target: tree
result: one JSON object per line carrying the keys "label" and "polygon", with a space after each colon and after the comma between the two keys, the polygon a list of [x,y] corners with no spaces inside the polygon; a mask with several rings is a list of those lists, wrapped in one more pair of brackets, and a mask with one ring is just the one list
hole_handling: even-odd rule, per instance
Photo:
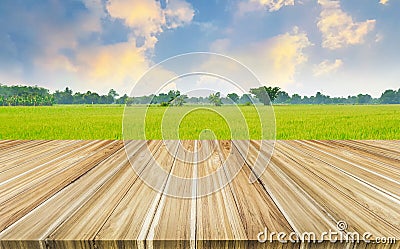
{"label": "tree", "polygon": [[302,97],[298,94],[293,94],[290,101],[291,104],[301,104],[302,100]]}
{"label": "tree", "polygon": [[179,106],[183,106],[184,103],[186,103],[186,99],[188,99],[187,95],[180,95],[176,97],[171,103],[171,105]]}
{"label": "tree", "polygon": [[191,97],[189,98],[188,98],[187,102],[190,103],[198,104],[200,102],[199,99],[200,98],[195,97]]}
{"label": "tree", "polygon": [[99,94],[89,91],[88,91],[83,95],[84,103],[87,104],[98,104],[100,99],[100,98]]}
{"label": "tree", "polygon": [[240,98],[239,103],[242,104],[247,104],[245,105],[249,104],[249,105],[253,103],[253,100],[250,94],[243,94]]}
{"label": "tree", "polygon": [[35,86],[10,86],[0,85],[0,97],[2,105],[17,106],[37,106],[52,105],[54,102],[54,97],[50,94],[48,89],[43,88]]}
{"label": "tree", "polygon": [[364,94],[361,94],[357,95],[357,104],[368,104],[372,102],[372,99],[371,95],[367,94],[363,95]]}
{"label": "tree", "polygon": [[66,88],[63,92],[57,90],[53,95],[54,99],[54,101],[58,104],[71,104],[73,103],[73,99],[72,90],[67,87]]}
{"label": "tree", "polygon": [[220,93],[221,92],[218,92],[210,94],[208,98],[210,103],[214,104],[216,106],[221,106],[222,104]]}
{"label": "tree", "polygon": [[[380,99],[380,103],[385,104],[395,104],[400,103],[400,98],[399,96],[400,94],[394,90],[387,90],[381,95]],[[400,89],[399,90],[400,92]]]}
{"label": "tree", "polygon": [[167,102],[170,103],[176,99],[176,98],[180,96],[180,91],[176,90],[177,91],[173,90],[170,90],[167,95],[169,99],[168,100]]}
{"label": "tree", "polygon": [[256,96],[257,99],[265,105],[268,105],[276,99],[280,89],[279,87],[270,87],[262,86],[262,87],[250,89],[250,93],[251,93]]}
{"label": "tree", "polygon": [[357,100],[357,97],[355,96],[350,96],[350,95],[347,97],[346,104],[356,104]]}
{"label": "tree", "polygon": [[120,96],[119,95],[114,89],[110,89],[107,96],[107,102],[111,104],[111,103],[115,103],[116,97]]}
{"label": "tree", "polygon": [[238,94],[234,93],[229,93],[231,94],[227,94],[227,98],[231,99],[234,103],[238,103],[239,99],[239,98]]}
{"label": "tree", "polygon": [[288,93],[284,91],[279,91],[279,92],[276,99],[273,101],[276,103],[284,104],[285,103],[289,103],[290,101],[290,97]]}
{"label": "tree", "polygon": [[128,99],[129,98],[127,94],[124,94],[124,95],[116,100],[116,104],[126,104]]}
{"label": "tree", "polygon": [[169,97],[168,95],[164,93],[161,93],[158,95],[153,96],[152,100],[151,100],[150,104],[164,103],[169,103],[170,99],[170,95]]}
{"label": "tree", "polygon": [[135,98],[131,97],[127,97],[126,101],[125,99],[125,104],[128,106],[135,104]]}
{"label": "tree", "polygon": [[400,88],[399,88],[396,94],[396,100],[398,101],[396,101],[399,105],[400,103]]}
{"label": "tree", "polygon": [[153,97],[150,103],[151,104],[162,104],[162,106],[169,106],[173,100],[179,96],[180,96],[180,92],[177,90],[178,91],[172,90],[170,90],[167,94],[163,93],[161,93]]}
{"label": "tree", "polygon": [[326,96],[321,93],[321,92],[317,92],[315,96],[314,103],[317,104],[324,104],[325,97]]}

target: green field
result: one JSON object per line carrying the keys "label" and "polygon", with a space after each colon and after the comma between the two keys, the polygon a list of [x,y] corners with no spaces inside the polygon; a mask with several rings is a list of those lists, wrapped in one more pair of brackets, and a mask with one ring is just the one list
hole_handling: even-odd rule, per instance
{"label": "green field", "polygon": [[[343,105],[339,106],[333,105],[292,105],[290,106],[274,106],[276,121],[276,139],[400,139],[400,105]],[[39,107],[0,107],[0,139],[122,139],[122,121],[124,106],[112,105],[105,106],[95,105],[91,106],[61,106]],[[218,139],[229,139],[231,135],[224,119],[212,112],[201,109],[186,116],[179,125],[179,134],[181,139],[197,139],[203,130],[211,130]],[[168,109],[161,107],[150,107],[146,119],[146,138],[151,139],[162,139],[160,128],[163,113]],[[251,138],[260,139],[259,122],[254,108],[250,106],[243,106],[239,108],[247,120]],[[230,112],[236,107],[223,106],[214,108],[234,119],[237,112]],[[169,111],[178,115],[184,113],[190,107],[171,107]],[[204,139],[213,138],[205,132],[199,137]],[[137,107],[140,112],[146,107]],[[134,121],[135,116],[131,115]]]}

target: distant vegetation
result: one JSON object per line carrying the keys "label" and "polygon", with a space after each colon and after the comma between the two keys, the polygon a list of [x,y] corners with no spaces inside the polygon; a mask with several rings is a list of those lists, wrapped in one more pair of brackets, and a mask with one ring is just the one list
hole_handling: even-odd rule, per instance
{"label": "distant vegetation", "polygon": [[318,91],[314,96],[301,96],[297,94],[290,95],[278,87],[263,87],[250,89],[250,94],[244,94],[241,96],[235,93],[230,93],[226,97],[222,97],[220,93],[214,93],[209,96],[199,97],[190,97],[186,95],[182,95],[179,91],[171,91],[154,95],[135,97],[130,97],[126,94],[120,96],[115,90],[110,89],[107,95],[101,95],[95,92],[87,91],[86,93],[74,92],[68,87],[62,91],[57,90],[53,94],[47,89],[35,86],[8,86],[0,84],[0,106],[49,106],[55,104],[126,104],[130,105],[139,104],[154,104],[162,106],[168,106],[170,105],[181,106],[185,104],[212,104],[216,106],[235,103],[243,105],[250,105],[251,103],[270,104],[270,100],[274,104],[400,104],[400,89],[396,90],[387,90],[383,92],[379,98],[373,98],[368,94],[358,94],[357,96],[339,97],[331,97]]}
{"label": "distant vegetation", "polygon": [[8,86],[0,85],[0,105],[5,106],[48,106],[54,104],[54,97],[47,89],[35,86],[34,87],[30,86]]}

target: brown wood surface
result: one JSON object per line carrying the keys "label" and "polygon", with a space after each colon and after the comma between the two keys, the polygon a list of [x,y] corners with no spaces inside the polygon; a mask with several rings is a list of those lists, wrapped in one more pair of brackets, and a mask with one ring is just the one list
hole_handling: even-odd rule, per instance
{"label": "brown wood surface", "polygon": [[[258,234],[266,229],[270,232],[299,233],[312,232],[319,236],[330,230],[340,233],[349,232],[370,232],[374,238],[387,236],[400,239],[400,141],[327,141],[309,140],[277,141],[271,159],[268,152],[273,144],[262,141],[184,141],[128,141],[125,147],[123,141],[47,141],[1,140],[0,148],[0,248],[183,248],[400,248],[400,243],[391,244],[359,243],[331,243],[326,239],[321,243],[310,243],[306,241],[294,243],[281,243],[277,241],[262,243],[257,241]],[[344,221],[349,225],[345,231],[338,231],[337,221]],[[267,166],[258,179],[253,177],[260,173],[253,165]],[[150,186],[143,179],[148,180],[154,184]],[[173,195],[186,196],[181,198]]]}

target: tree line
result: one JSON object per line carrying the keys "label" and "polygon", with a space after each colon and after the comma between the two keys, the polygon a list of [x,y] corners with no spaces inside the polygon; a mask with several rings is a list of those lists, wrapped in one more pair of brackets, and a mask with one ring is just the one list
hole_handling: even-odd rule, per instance
{"label": "tree line", "polygon": [[[267,105],[271,104],[360,104],[400,104],[400,89],[396,90],[387,90],[383,92],[379,98],[374,98],[368,94],[359,94],[355,96],[341,97],[331,97],[318,92],[313,96],[301,96],[297,94],[290,95],[278,87],[268,87],[265,86],[257,88],[251,88],[249,94],[244,94],[240,96],[236,93],[229,93],[226,97],[222,97],[220,92],[213,93],[206,97],[189,97],[186,95],[181,95],[179,91],[174,91],[172,90],[167,93],[161,93],[157,95],[152,95],[137,97],[129,97],[125,94],[122,98],[121,103],[125,103],[129,105],[140,104],[158,104],[162,106],[175,105],[181,106],[185,103],[192,104],[213,104],[217,106],[225,104],[240,104],[244,105],[259,104]],[[175,100],[178,104],[174,103]]]}
{"label": "tree line", "polygon": [[[89,91],[82,93],[79,92],[73,93],[73,91],[67,87],[63,92],[58,90],[52,93],[47,89],[36,86],[8,86],[0,84],[0,105],[5,106],[50,106],[54,104],[111,104],[116,103],[118,94],[115,90],[111,89],[107,95],[101,95],[97,93]],[[120,104],[125,104],[121,102]]]}
{"label": "tree line", "polygon": [[125,104],[129,105],[142,104],[151,104],[163,106],[181,106],[185,104],[212,104],[218,106],[226,104],[239,104],[243,105],[260,104],[296,104],[400,104],[400,89],[396,90],[387,90],[383,92],[379,98],[374,98],[368,94],[359,94],[355,96],[341,97],[331,97],[318,92],[313,96],[301,96],[297,94],[290,95],[278,87],[262,87],[250,89],[249,93],[240,96],[236,93],[230,93],[225,97],[221,96],[220,92],[210,94],[209,96],[199,97],[190,97],[181,93],[177,90],[172,90],[167,93],[161,93],[156,95],[152,95],[136,97],[130,97],[126,94],[120,96],[114,89],[110,89],[107,95],[101,95],[95,92],[88,91],[84,93],[74,92],[68,87],[62,91],[58,90],[53,93],[43,87],[33,86],[8,86],[0,84],[0,106],[49,106],[55,104]]}

